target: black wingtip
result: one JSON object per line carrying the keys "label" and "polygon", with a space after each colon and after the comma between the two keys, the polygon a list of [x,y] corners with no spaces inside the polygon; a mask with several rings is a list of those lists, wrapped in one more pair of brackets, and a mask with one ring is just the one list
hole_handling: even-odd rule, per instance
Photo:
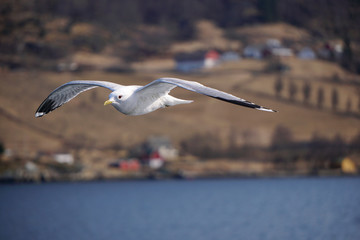
{"label": "black wingtip", "polygon": [[35,115],[36,118],[41,117],[50,112],[56,109],[55,102],[54,100],[50,99],[46,99],[39,107],[36,112]]}
{"label": "black wingtip", "polygon": [[216,99],[228,102],[234,104],[246,107],[252,108],[258,110],[270,112],[276,112],[278,111],[274,110],[264,107],[261,106],[250,102],[245,100],[240,101],[236,100],[232,100],[218,97],[210,96]]}

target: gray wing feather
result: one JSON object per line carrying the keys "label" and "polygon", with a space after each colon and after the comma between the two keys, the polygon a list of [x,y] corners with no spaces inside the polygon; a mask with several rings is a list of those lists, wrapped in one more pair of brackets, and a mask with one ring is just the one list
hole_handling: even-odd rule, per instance
{"label": "gray wing feather", "polygon": [[114,91],[122,86],[115,83],[103,81],[76,80],[78,81],[72,81],[62,85],[54,90],[49,95],[41,104],[38,108],[35,114],[35,117],[40,117],[52,111],[73,99],[75,97],[79,94],[90,89],[98,87],[103,87],[108,89]]}
{"label": "gray wing feather", "polygon": [[222,91],[212,88],[203,85],[197,82],[185,80],[174,78],[160,78],[147,85],[143,87],[138,89],[137,92],[146,93],[152,94],[152,92],[161,91],[165,94],[167,93],[176,86],[195,92],[220,100],[239,105],[264,111],[275,112],[277,111],[267,108],[266,108],[243,99]]}

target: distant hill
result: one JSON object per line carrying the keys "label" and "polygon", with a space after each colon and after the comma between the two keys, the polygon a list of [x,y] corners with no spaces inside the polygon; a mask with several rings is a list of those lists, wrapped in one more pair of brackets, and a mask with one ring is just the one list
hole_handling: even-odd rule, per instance
{"label": "distant hill", "polygon": [[[308,45],[320,40],[324,42],[335,40],[342,41],[344,53],[338,63],[353,72],[360,72],[359,55],[359,45],[360,35],[358,30],[360,11],[360,2],[347,0],[341,1],[331,0],[324,2],[312,2],[308,0],[290,1],[280,0],[276,1],[248,0],[241,3],[237,1],[206,0],[194,2],[190,0],[169,0],[160,3],[138,0],[107,1],[102,3],[96,0],[73,1],[69,0],[21,0],[17,1],[3,0],[0,5],[1,18],[0,25],[0,67],[12,69],[27,69],[58,70],[64,69],[64,65],[73,62],[79,52],[112,57],[114,61],[101,67],[119,72],[128,67],[128,63],[156,56],[167,56],[177,50],[185,49],[181,42],[192,42],[192,48],[216,47],[240,50],[242,45],[256,42],[266,37],[274,36],[287,41],[302,41]],[[79,69],[86,70],[95,68],[88,61],[80,64]],[[279,27],[273,28],[274,23]]]}
{"label": "distant hill", "polygon": [[[6,147],[18,151],[60,151],[75,147],[108,148],[116,145],[126,147],[139,143],[151,135],[166,135],[178,146],[183,141],[197,134],[211,133],[218,137],[223,145],[228,144],[230,134],[238,135],[239,143],[249,141],[258,145],[268,145],[275,128],[280,125],[290,129],[296,139],[309,139],[314,133],[327,137],[332,137],[338,134],[348,140],[360,131],[360,118],[353,114],[345,114],[347,98],[353,100],[352,112],[357,113],[356,104],[358,97],[354,91],[354,85],[345,81],[354,77],[334,64],[316,60],[308,61],[290,59],[285,62],[293,69],[284,78],[285,87],[280,98],[275,98],[274,83],[277,78],[277,74],[265,72],[267,61],[246,60],[221,65],[209,71],[192,75],[182,75],[169,72],[149,73],[135,73],[113,74],[101,72],[67,73],[60,74],[51,72],[23,71],[2,73],[0,93],[1,140]],[[144,116],[125,116],[108,106],[104,107],[102,103],[108,98],[109,91],[105,89],[95,89],[82,94],[59,109],[39,119],[35,119],[34,113],[41,101],[57,86],[73,79],[98,79],[111,81],[126,85],[144,85],[153,80],[165,75],[198,81],[206,85],[226,91],[262,105],[277,109],[279,113],[268,113],[232,105],[181,89],[173,89],[172,94],[181,98],[196,100],[192,104],[177,106],[160,110]],[[308,80],[313,88],[309,105],[303,105],[301,89],[293,101],[288,100],[288,83],[293,80],[300,88]],[[316,90],[320,85],[325,89],[325,102],[323,111],[316,108]],[[331,111],[330,92],[334,87],[339,91],[339,105],[337,111]],[[337,73],[342,80],[338,82],[332,82],[331,77]],[[251,131],[251,140],[245,136]]]}

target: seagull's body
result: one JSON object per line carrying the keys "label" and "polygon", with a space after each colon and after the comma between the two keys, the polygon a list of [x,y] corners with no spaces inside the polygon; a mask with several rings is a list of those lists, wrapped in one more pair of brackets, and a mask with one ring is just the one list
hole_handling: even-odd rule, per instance
{"label": "seagull's body", "polygon": [[103,104],[106,105],[110,104],[113,106],[120,112],[127,115],[141,115],[149,113],[161,108],[182,104],[192,103],[192,100],[183,100],[174,97],[168,94],[174,87],[180,87],[192,91],[227,102],[264,111],[275,112],[275,111],[258,105],[232,95],[213,88],[207,87],[197,82],[184,80],[176,78],[160,78],[144,86],[130,85],[132,86],[125,86],[110,82],[104,81],[79,80],[66,83],[57,88],[44,100],[35,113],[35,117],[40,117],[52,111],[61,106],[75,97],[80,93],[96,87],[103,87],[112,91],[109,96],[109,99]]}

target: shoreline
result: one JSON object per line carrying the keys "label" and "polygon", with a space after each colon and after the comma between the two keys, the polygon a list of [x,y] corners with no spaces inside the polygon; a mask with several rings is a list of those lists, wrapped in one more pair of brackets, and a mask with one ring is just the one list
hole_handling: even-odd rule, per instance
{"label": "shoreline", "polygon": [[350,174],[344,173],[338,170],[333,171],[329,170],[324,171],[320,171],[317,173],[292,173],[283,171],[268,173],[218,173],[196,174],[188,175],[176,173],[163,173],[159,171],[150,172],[149,174],[115,177],[110,177],[100,176],[89,178],[82,178],[79,176],[63,176],[47,178],[34,178],[26,177],[22,178],[10,177],[0,177],[0,184],[20,184],[27,183],[31,184],[50,183],[54,183],[91,182],[123,181],[158,181],[177,180],[181,181],[194,180],[208,180],[212,179],[214,180],[237,179],[281,179],[304,178],[326,178],[328,177],[333,178],[356,177],[354,178],[360,177],[360,173],[354,174]]}

